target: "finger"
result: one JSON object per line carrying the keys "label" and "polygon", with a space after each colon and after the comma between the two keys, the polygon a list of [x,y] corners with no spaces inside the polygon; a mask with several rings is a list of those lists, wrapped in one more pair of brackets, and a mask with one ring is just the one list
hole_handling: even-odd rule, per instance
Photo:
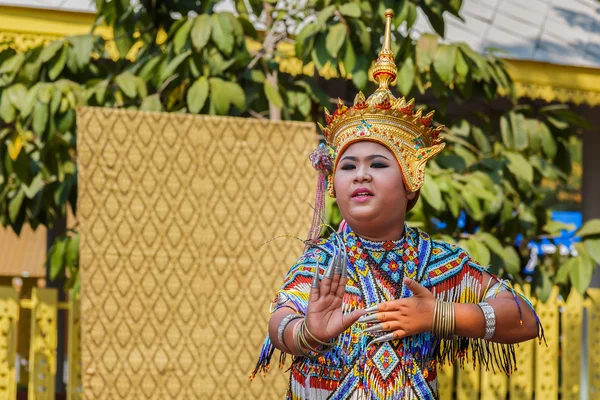
{"label": "finger", "polygon": [[[339,272],[335,272],[332,279],[330,289],[329,288],[329,293],[333,293],[336,294],[339,286],[341,274]],[[334,267],[334,271],[336,270]]]}
{"label": "finger", "polygon": [[340,275],[340,279],[338,287],[336,292],[336,296],[339,297],[343,297],[345,293],[347,283],[348,279],[341,276]]}
{"label": "finger", "polygon": [[342,316],[342,323],[344,327],[344,330],[348,329],[351,326],[356,323],[359,318],[364,315],[364,310],[355,310],[351,312]]}
{"label": "finger", "polygon": [[386,332],[393,331],[400,329],[401,327],[399,323],[395,321],[388,321],[390,322],[386,322],[378,323],[370,327],[363,330],[363,334],[364,333],[378,334]]}
{"label": "finger", "polygon": [[429,294],[430,292],[428,289],[418,283],[414,280],[409,278],[404,278],[404,282],[412,292],[414,296],[424,295],[425,294]]}
{"label": "finger", "polygon": [[319,276],[320,268],[318,260],[317,261],[314,272],[312,281],[311,286],[312,291],[315,291],[318,295],[319,293]]}
{"label": "finger", "polygon": [[330,289],[332,281],[333,276],[332,272],[333,270],[332,265],[329,265],[325,271],[322,277],[320,284],[320,294],[326,294],[330,292]]}
{"label": "finger", "polygon": [[369,315],[365,315],[358,320],[359,323],[363,323],[382,322],[386,321],[386,314],[387,313],[381,312]]}
{"label": "finger", "polygon": [[369,343],[368,346],[378,343],[386,341],[389,341],[394,339],[394,333],[390,333],[383,335],[376,338]]}

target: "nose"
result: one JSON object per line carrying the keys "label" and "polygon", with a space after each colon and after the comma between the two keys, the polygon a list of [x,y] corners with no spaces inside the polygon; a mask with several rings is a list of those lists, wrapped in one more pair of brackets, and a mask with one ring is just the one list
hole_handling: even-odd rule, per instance
{"label": "nose", "polygon": [[372,178],[370,174],[368,173],[368,169],[366,166],[362,165],[356,169],[356,174],[354,179],[355,183],[370,182]]}

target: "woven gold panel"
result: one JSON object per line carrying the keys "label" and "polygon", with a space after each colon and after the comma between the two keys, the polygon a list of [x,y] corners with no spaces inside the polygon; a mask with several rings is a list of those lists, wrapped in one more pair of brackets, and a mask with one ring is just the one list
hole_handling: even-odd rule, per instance
{"label": "woven gold panel", "polygon": [[307,235],[312,213],[307,203],[313,201],[316,178],[307,157],[316,144],[315,126],[304,123],[274,123],[259,120],[83,108],[78,112],[79,218],[81,237],[82,300],[81,314],[83,387],[85,399],[281,399],[287,387],[287,376],[275,367],[266,379],[258,377],[251,384],[247,378],[256,361],[267,327],[268,305],[285,272],[302,251],[302,243],[285,238],[260,246],[265,241],[280,234]]}

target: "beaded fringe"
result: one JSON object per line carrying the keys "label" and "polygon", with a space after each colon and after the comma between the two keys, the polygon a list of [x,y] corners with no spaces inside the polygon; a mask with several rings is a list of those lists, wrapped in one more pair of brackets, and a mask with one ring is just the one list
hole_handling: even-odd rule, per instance
{"label": "beaded fringe", "polygon": [[[421,360],[424,364],[431,358],[442,365],[455,363],[458,361],[461,368],[472,360],[473,366],[479,365],[484,366],[486,370],[498,371],[506,374],[510,374],[517,370],[516,364],[515,345],[490,342],[485,340],[455,336],[449,339],[444,339],[433,336],[434,344],[431,348],[436,356],[426,354]],[[440,300],[461,303],[477,303],[483,300],[483,288],[481,283],[482,275],[482,270],[466,265],[461,272],[456,275],[433,287],[432,291],[435,297]],[[532,310],[535,316],[538,328],[538,339],[545,342],[544,331],[540,320],[530,302],[524,297],[516,292],[509,283],[504,282],[508,289],[512,294],[519,311],[522,324],[522,312],[517,296],[521,297]]]}

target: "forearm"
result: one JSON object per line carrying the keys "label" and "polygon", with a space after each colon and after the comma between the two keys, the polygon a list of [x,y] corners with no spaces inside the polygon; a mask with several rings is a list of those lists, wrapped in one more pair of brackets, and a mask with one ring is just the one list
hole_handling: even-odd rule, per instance
{"label": "forearm", "polygon": [[281,351],[294,355],[298,355],[300,354],[294,346],[293,334],[295,326],[300,322],[300,319],[296,319],[288,323],[282,335],[283,343],[279,340],[278,330],[284,319],[290,315],[297,313],[288,308],[279,310],[272,314],[269,323],[269,337],[274,346]]}
{"label": "forearm", "polygon": [[[533,310],[518,296],[516,297],[522,312],[522,325],[520,319],[519,308],[511,294],[504,292],[503,295],[486,301],[494,309],[496,321],[496,329],[491,341],[506,344],[523,342],[537,337],[538,331],[537,322]],[[470,304],[454,303],[455,317],[455,335],[473,338],[483,338],[485,330],[485,318],[481,309],[477,304]]]}

